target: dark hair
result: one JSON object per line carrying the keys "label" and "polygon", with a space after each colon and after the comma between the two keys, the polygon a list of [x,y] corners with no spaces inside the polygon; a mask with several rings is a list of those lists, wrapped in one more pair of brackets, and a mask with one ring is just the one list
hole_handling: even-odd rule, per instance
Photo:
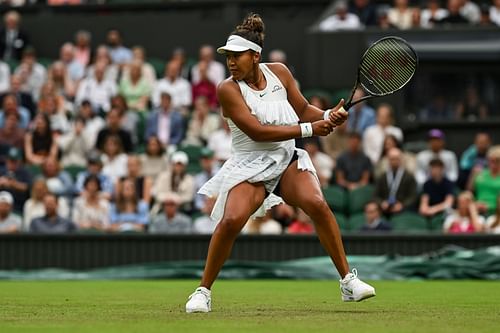
{"label": "dark hair", "polygon": [[262,19],[259,14],[250,13],[246,16],[241,24],[237,26],[235,30],[230,34],[240,36],[259,45],[259,46],[263,47],[263,45],[265,34],[264,32],[265,28],[264,23]]}
{"label": "dark hair", "polygon": [[435,166],[443,168],[444,166],[444,164],[442,160],[438,158],[436,158],[432,159],[429,163],[429,166],[432,167],[437,167]]}
{"label": "dark hair", "polygon": [[373,200],[371,200],[365,203],[364,208],[365,210],[368,205],[375,205],[379,213],[381,212],[381,208],[378,202]]}
{"label": "dark hair", "polygon": [[355,138],[359,140],[363,139],[362,138],[361,134],[355,131],[352,131],[348,133],[348,138]]}
{"label": "dark hair", "polygon": [[165,149],[157,136],[151,135],[153,136],[148,137],[146,144],[146,148],[145,151],[146,155],[151,156],[154,156],[152,155],[151,155],[149,149],[148,151],[148,147],[149,141],[153,140],[158,144],[160,148],[157,156],[161,156],[165,153]]}
{"label": "dark hair", "polygon": [[101,183],[99,179],[96,175],[91,174],[87,176],[84,181],[84,188],[86,188],[87,184],[91,182],[93,182],[97,183],[97,186],[99,193],[102,189]]}

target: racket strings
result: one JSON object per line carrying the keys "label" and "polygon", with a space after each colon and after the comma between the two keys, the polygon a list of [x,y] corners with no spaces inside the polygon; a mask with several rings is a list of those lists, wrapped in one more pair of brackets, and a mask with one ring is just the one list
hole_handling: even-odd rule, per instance
{"label": "racket strings", "polygon": [[417,58],[415,53],[405,42],[392,38],[387,38],[371,46],[364,56],[360,68],[360,82],[367,91],[374,95],[385,95],[393,92],[404,86],[411,78],[416,70],[417,62]]}

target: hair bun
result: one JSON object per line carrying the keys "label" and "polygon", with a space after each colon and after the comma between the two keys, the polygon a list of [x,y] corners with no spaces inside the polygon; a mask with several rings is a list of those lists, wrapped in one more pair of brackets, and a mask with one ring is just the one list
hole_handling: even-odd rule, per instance
{"label": "hair bun", "polygon": [[244,29],[252,31],[259,33],[263,33],[265,28],[264,23],[262,19],[259,14],[250,13],[243,21],[241,25],[238,28]]}

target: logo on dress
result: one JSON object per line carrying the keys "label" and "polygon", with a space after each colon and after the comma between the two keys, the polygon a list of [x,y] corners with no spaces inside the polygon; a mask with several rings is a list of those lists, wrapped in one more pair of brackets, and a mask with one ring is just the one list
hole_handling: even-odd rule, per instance
{"label": "logo on dress", "polygon": [[283,89],[281,86],[277,85],[275,85],[272,90],[272,94],[273,93],[282,89]]}

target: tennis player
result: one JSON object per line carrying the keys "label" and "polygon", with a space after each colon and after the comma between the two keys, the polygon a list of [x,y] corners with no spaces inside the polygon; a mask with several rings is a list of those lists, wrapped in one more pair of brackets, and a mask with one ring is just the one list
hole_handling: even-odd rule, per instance
{"label": "tennis player", "polygon": [[358,279],[356,269],[350,272],[337,223],[322,194],[316,172],[307,152],[295,147],[295,138],[327,135],[347,119],[347,112],[342,108],[343,100],[333,109],[324,111],[310,105],[300,92],[290,71],[281,63],[260,64],[264,35],[264,23],[259,15],[250,13],[229,37],[225,45],[217,49],[218,53],[225,55],[231,76],[218,86],[217,91],[223,114],[230,126],[232,138],[232,156],[222,167],[219,172],[200,189],[199,193],[217,198],[211,216],[218,224],[210,242],[206,264],[200,286],[189,296],[185,312],[211,312],[211,287],[224,263],[229,256],[235,239],[250,216],[263,216],[268,209],[283,202],[299,207],[313,220],[321,243],[332,259],[340,275],[342,301],[360,301],[375,295],[374,288]]}

